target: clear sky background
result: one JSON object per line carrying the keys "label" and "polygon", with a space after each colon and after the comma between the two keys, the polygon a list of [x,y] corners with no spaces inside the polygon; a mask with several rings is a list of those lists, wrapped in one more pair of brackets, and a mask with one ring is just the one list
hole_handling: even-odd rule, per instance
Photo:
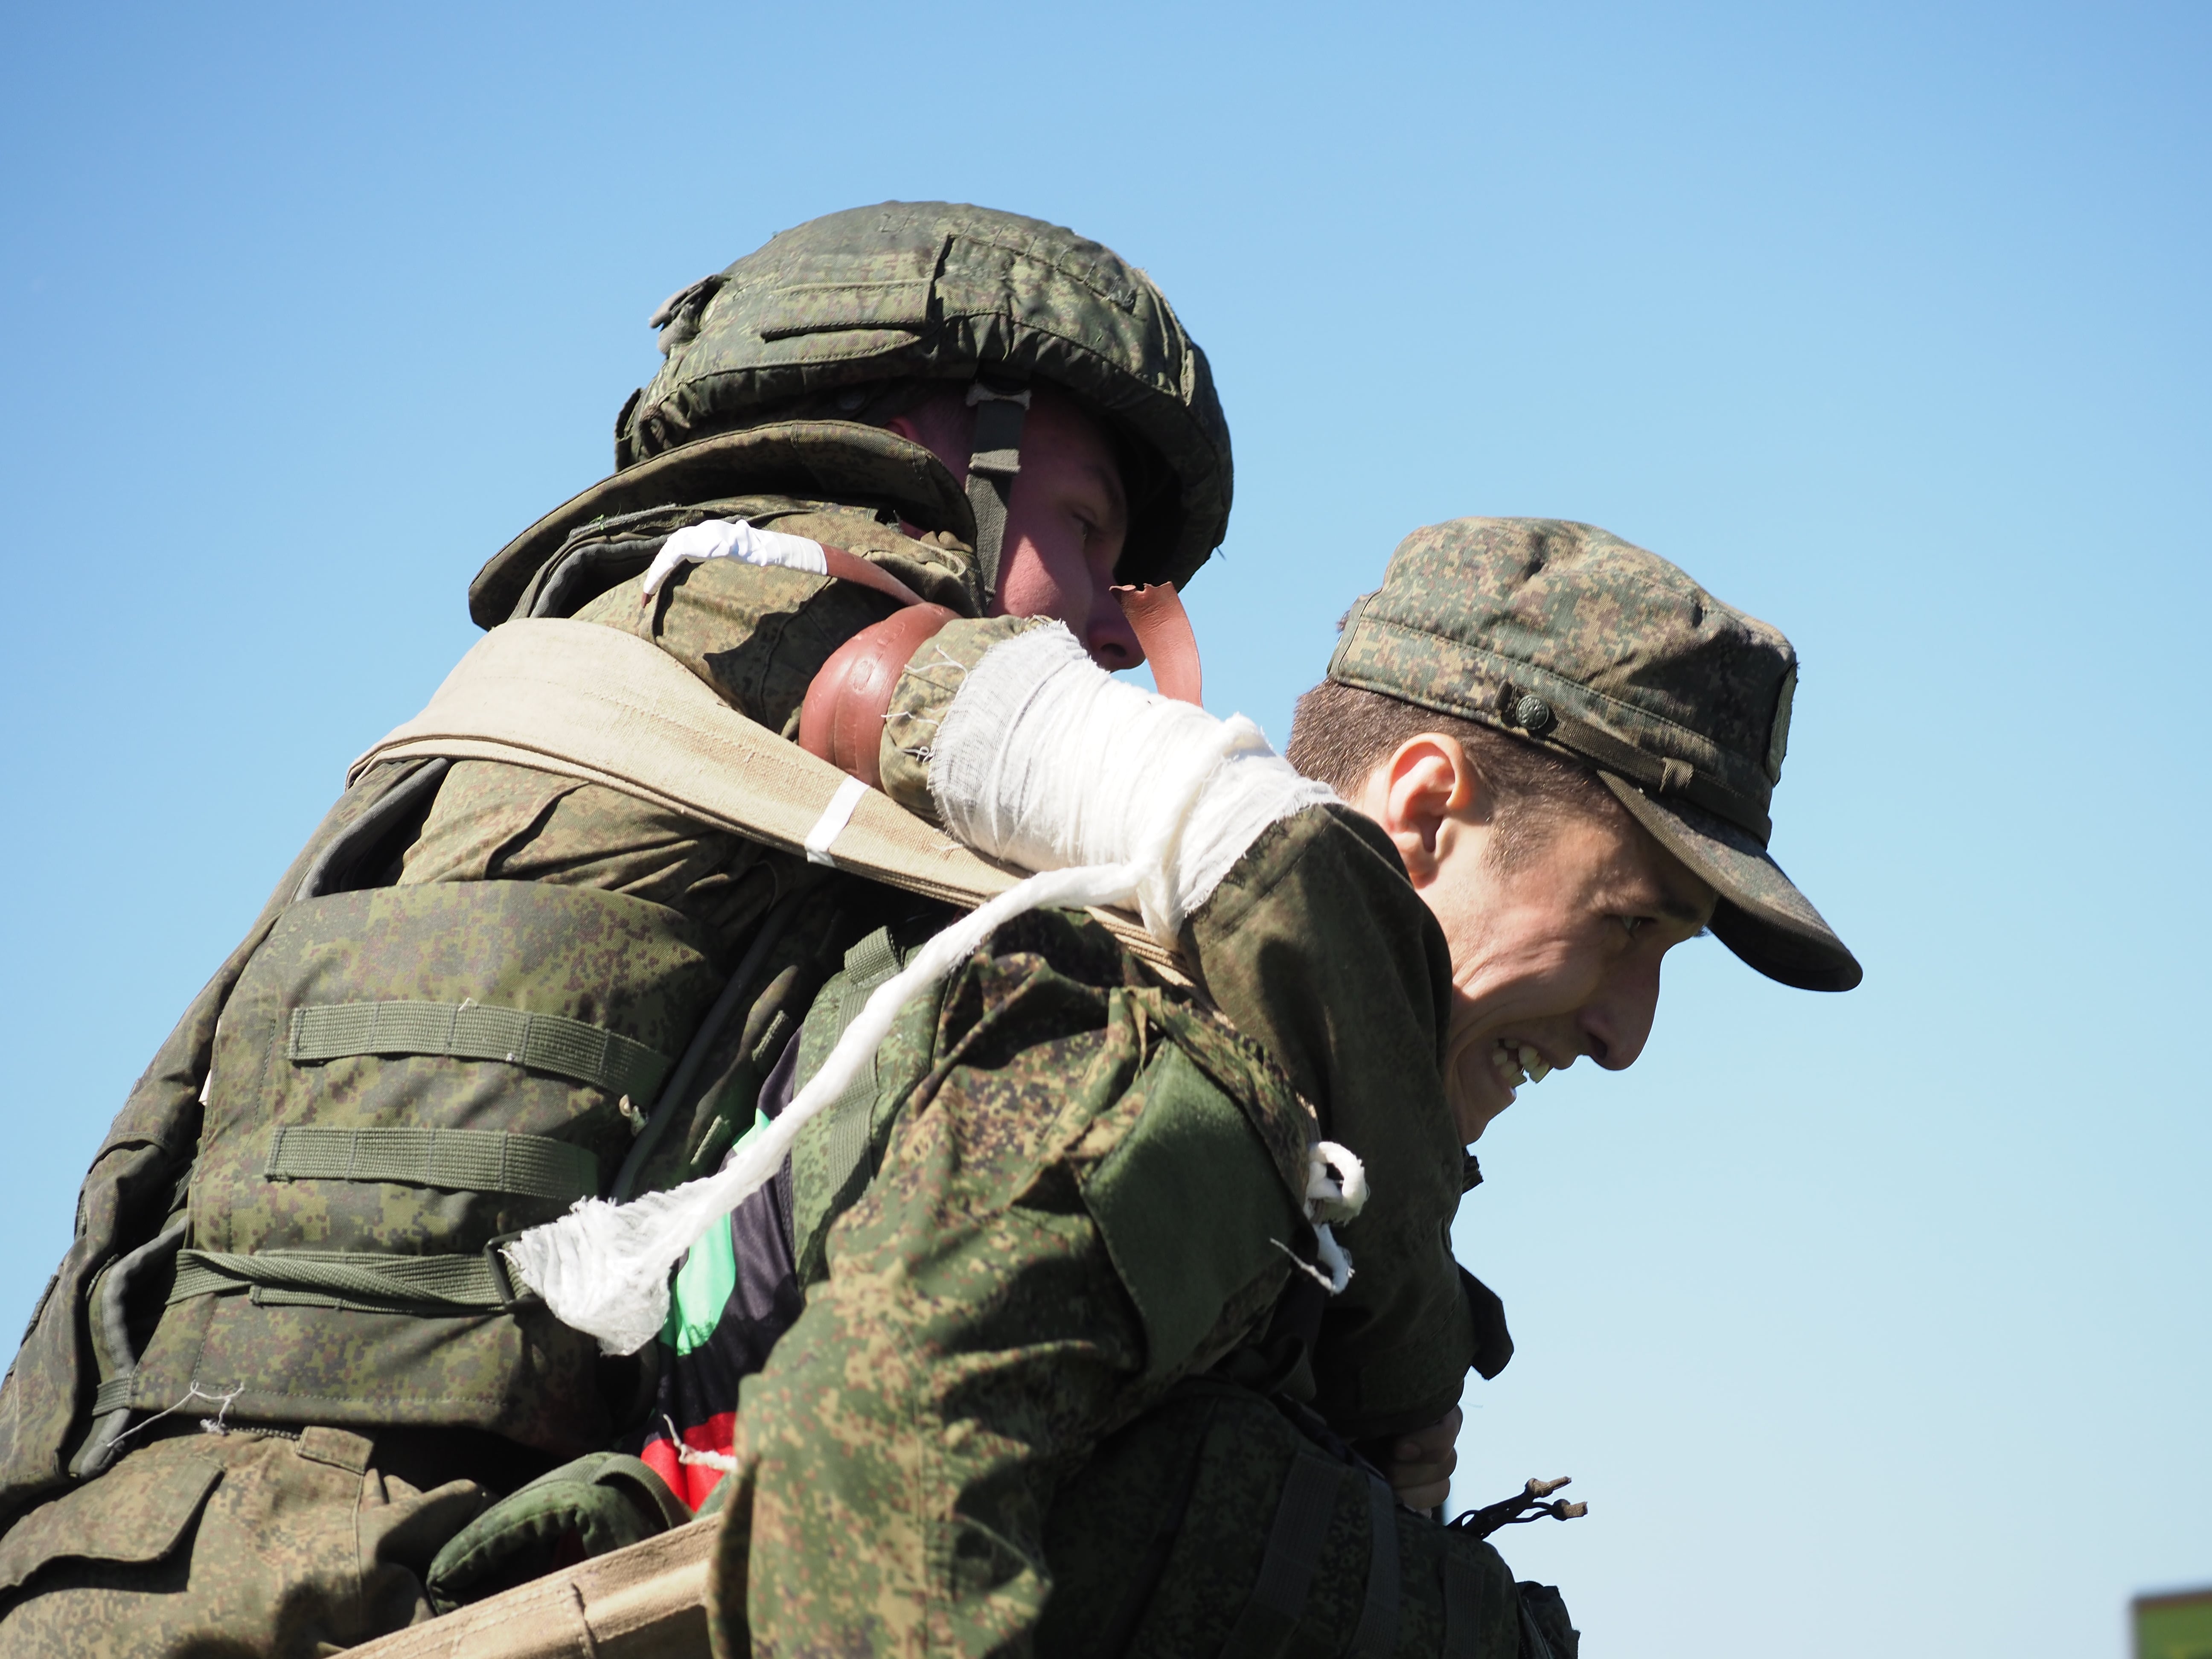
{"label": "clear sky background", "polygon": [[131,1082],[338,788],[347,760],[416,708],[473,637],[463,589],[490,551],[609,467],[613,413],[658,362],[645,319],[660,297],[810,216],[884,198],[971,199],[1069,223],[1150,270],[1212,356],[1236,434],[1239,492],[1227,548],[1192,590],[1213,704],[1285,734],[1291,701],[1324,667],[1336,618],[1413,526],[1468,513],[1576,517],[1656,550],[1796,640],[1805,662],[1775,848],[1867,964],[1861,991],[1820,998],[1763,982],[1709,940],[1680,952],[1647,1057],[1625,1076],[1577,1070],[1532,1089],[1486,1138],[1459,1250],[1508,1300],[1520,1354],[1498,1382],[1471,1389],[1458,1498],[1487,1502],[1534,1474],[1573,1474],[1592,1516],[1503,1536],[1520,1574],[1560,1583],[1597,1656],[2119,1655],[2130,1594],[2212,1579],[2212,1224],[2204,812],[2212,8],[2194,4],[1209,6],[9,6],[0,18],[0,521],[8,597],[0,668],[1,1052],[0,1317],[12,1333],[69,1238],[75,1184]]}

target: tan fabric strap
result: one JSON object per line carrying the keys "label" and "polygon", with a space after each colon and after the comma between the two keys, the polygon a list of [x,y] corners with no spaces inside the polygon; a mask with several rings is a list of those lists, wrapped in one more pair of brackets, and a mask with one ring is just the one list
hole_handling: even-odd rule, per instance
{"label": "tan fabric strap", "polygon": [[[678,662],[648,641],[600,624],[555,617],[511,621],[492,629],[461,659],[419,715],[395,729],[352,764],[349,783],[379,762],[422,756],[499,761],[604,785],[782,851],[813,856],[841,869],[941,901],[973,908],[1014,884],[1021,874],[988,861],[872,788],[854,799],[846,774],[735,711]],[[1134,953],[1170,969],[1179,963],[1132,915],[1094,912]],[[833,805],[851,811],[833,834],[814,835]]]}
{"label": "tan fabric strap", "polygon": [[347,1650],[357,1659],[571,1659],[596,1654],[605,1659],[697,1659],[707,1652],[709,1638],[704,1603],[708,1579],[722,1522],[718,1514],[539,1578],[449,1613]]}

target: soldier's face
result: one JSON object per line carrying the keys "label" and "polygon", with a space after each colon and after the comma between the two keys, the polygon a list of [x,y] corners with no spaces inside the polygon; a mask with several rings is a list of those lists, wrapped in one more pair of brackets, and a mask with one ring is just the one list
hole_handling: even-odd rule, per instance
{"label": "soldier's face", "polygon": [[[1010,496],[994,614],[1056,617],[1066,624],[1099,665],[1110,671],[1133,666],[1144,658],[1133,630],[1110,590],[1128,527],[1128,508],[1112,445],[1088,416],[1047,386],[1036,387],[1020,441],[1020,467]],[[965,486],[974,417],[957,398],[946,397],[890,422],[890,428],[933,450]]]}
{"label": "soldier's face", "polygon": [[1714,890],[1662,847],[1625,812],[1528,806],[1511,852],[1502,854],[1500,805],[1455,741],[1440,736],[1413,738],[1374,772],[1358,805],[1390,833],[1421,896],[1437,919],[1452,953],[1454,997],[1446,1047],[1446,1087],[1463,1141],[1471,1142],[1515,1100],[1517,1088],[1587,1056],[1607,1070],[1625,1069],[1638,1057],[1652,1025],[1665,952],[1704,928],[1716,904]]}

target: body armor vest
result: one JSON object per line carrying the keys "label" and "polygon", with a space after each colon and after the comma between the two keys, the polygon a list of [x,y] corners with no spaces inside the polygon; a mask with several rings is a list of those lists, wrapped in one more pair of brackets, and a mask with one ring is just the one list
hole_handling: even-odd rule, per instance
{"label": "body armor vest", "polygon": [[128,1405],[157,1412],[196,1389],[246,1418],[331,1424],[471,1425],[556,1453],[604,1444],[611,1431],[594,1344],[519,1297],[497,1251],[500,1241],[604,1190],[721,980],[699,930],[672,910],[619,894],[532,883],[489,881],[386,888],[310,899],[289,907],[249,961],[219,1023],[173,1279],[159,1323],[132,1373]]}

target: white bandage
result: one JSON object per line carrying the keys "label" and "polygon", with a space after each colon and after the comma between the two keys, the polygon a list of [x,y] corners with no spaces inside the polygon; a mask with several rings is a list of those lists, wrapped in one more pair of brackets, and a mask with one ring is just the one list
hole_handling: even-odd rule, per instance
{"label": "white bandage", "polygon": [[[715,1175],[623,1205],[586,1199],[558,1221],[528,1231],[506,1251],[518,1274],[564,1323],[596,1336],[608,1353],[630,1353],[651,1340],[666,1321],[669,1271],[696,1239],[776,1173],[805,1124],[862,1073],[908,1001],[952,972],[1002,924],[1031,909],[1136,904],[1153,934],[1172,944],[1184,921],[1268,823],[1335,796],[1292,771],[1241,715],[1224,721],[1119,682],[1091,664],[1067,629],[1056,624],[1022,633],[988,651],[954,697],[933,749],[929,782],[950,830],[978,849],[1037,872],[930,939],[897,974],[875,990],[799,1094]],[[1308,1191],[1310,1215],[1356,1213],[1365,1184],[1357,1160],[1328,1144]],[[1351,1270],[1323,1218],[1316,1223],[1327,1283],[1340,1291]]]}
{"label": "white bandage", "polygon": [[732,557],[752,565],[787,568],[817,575],[827,574],[826,560],[819,543],[783,532],[759,529],[743,520],[711,520],[678,530],[667,538],[646,572],[641,596],[649,600],[680,564]]}
{"label": "white bandage", "polygon": [[1152,695],[1097,668],[1066,627],[1055,624],[1021,633],[992,648],[968,674],[933,742],[928,787],[948,831],[974,848],[1030,870],[1135,863],[1145,871],[1136,895],[1146,927],[1169,943],[1264,828],[1280,818],[1338,798],[1324,785],[1302,777],[1270,750],[1256,727],[1239,715],[1224,722],[1194,706]]}

